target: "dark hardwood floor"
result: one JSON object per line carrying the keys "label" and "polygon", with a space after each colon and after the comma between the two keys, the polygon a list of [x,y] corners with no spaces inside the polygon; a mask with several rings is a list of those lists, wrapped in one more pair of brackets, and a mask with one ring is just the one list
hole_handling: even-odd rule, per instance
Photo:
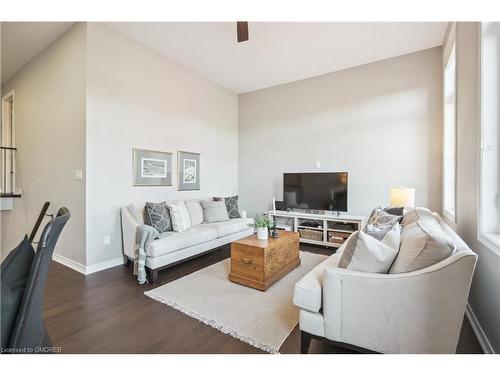
{"label": "dark hardwood floor", "polygon": [[[55,262],[50,267],[45,295],[44,314],[48,331],[54,346],[61,347],[62,353],[265,353],[258,349],[222,333],[206,325],[144,295],[145,291],[184,276],[229,257],[229,245],[218,250],[160,272],[158,285],[138,285],[131,269],[121,266],[85,276]],[[457,353],[483,353],[468,321],[464,319]],[[281,347],[280,353],[300,353],[300,333],[297,326]],[[313,340],[309,353],[349,353],[349,351],[335,348],[321,342]],[[331,255],[331,250],[310,246],[301,246],[302,250]]]}

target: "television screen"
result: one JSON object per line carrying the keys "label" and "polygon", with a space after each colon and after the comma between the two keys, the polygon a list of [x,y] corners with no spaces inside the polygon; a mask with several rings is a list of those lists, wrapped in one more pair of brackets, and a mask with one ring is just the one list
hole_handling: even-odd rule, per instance
{"label": "television screen", "polygon": [[334,173],[284,173],[284,186],[283,197],[285,209],[308,209],[347,212],[347,196],[348,172],[336,172]]}

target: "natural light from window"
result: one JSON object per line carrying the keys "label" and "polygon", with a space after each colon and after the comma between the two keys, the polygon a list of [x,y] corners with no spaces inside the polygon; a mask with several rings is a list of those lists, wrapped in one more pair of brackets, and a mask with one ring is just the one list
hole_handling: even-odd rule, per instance
{"label": "natural light from window", "polygon": [[444,73],[444,142],[443,146],[444,152],[444,169],[443,173],[444,177],[443,181],[444,189],[443,204],[444,216],[455,222],[456,183],[456,64],[455,45],[453,45],[451,52],[447,60]]}
{"label": "natural light from window", "polygon": [[500,23],[496,22],[482,24],[481,89],[481,162],[480,219],[480,226],[479,231],[480,239],[495,247],[500,249],[500,197],[499,190],[500,182],[499,141],[500,133],[499,129],[500,81]]}

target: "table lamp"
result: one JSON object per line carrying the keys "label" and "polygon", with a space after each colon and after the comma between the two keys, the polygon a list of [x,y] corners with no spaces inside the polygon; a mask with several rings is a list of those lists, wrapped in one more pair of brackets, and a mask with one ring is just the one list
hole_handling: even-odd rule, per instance
{"label": "table lamp", "polygon": [[414,207],[415,201],[415,188],[398,187],[396,188],[390,188],[390,206],[397,207]]}

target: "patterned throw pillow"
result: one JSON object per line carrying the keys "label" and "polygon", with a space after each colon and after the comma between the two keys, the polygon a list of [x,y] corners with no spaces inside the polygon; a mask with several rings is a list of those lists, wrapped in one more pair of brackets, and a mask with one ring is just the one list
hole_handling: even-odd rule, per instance
{"label": "patterned throw pillow", "polygon": [[403,216],[405,212],[405,207],[401,207],[389,206],[390,207],[386,207],[383,209],[386,213],[399,216]]}
{"label": "patterned throw pillow", "polygon": [[172,224],[170,214],[166,202],[154,203],[150,202],[146,202],[145,211],[147,219],[148,224],[154,228],[160,233],[168,231],[172,231]]}
{"label": "patterned throw pillow", "polygon": [[370,224],[366,226],[362,231],[373,237],[389,246],[393,248],[399,249],[401,238],[401,225],[397,222],[393,225],[387,225],[380,227],[376,227]]}
{"label": "patterned throw pillow", "polygon": [[191,227],[191,221],[189,213],[186,206],[185,202],[181,202],[176,204],[168,204],[168,208],[169,208],[172,221],[173,230],[176,232],[183,232]]}
{"label": "patterned throw pillow", "polygon": [[213,197],[214,201],[224,200],[226,207],[227,212],[230,219],[240,218],[241,216],[239,212],[238,201],[238,195],[235,196],[223,198],[217,197]]}
{"label": "patterned throw pillow", "polygon": [[401,220],[401,216],[397,215],[393,215],[388,213],[383,209],[377,206],[372,212],[368,220],[367,225],[372,225],[375,227],[379,227],[388,226],[392,227],[393,224]]}

